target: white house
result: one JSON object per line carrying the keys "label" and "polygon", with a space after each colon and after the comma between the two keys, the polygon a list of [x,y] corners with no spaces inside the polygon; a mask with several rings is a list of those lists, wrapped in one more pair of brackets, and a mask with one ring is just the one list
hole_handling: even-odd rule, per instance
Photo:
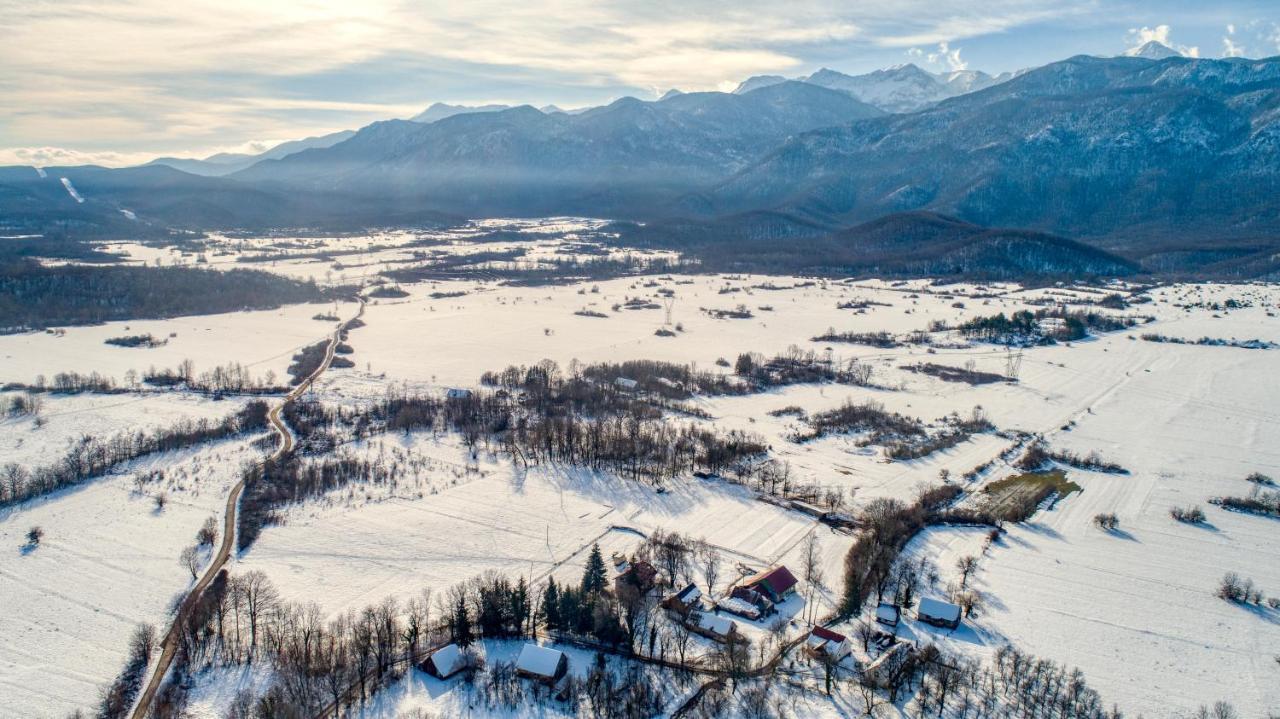
{"label": "white house", "polygon": [[847,637],[840,633],[815,625],[806,641],[806,651],[811,655],[817,658],[837,663],[852,652],[852,646]]}
{"label": "white house", "polygon": [[960,625],[961,608],[954,604],[930,598],[921,599],[917,608],[917,620],[933,625],[954,629]]}

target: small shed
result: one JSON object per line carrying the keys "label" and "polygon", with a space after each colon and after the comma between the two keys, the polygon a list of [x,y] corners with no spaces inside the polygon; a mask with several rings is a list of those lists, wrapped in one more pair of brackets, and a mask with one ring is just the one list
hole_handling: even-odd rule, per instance
{"label": "small shed", "polygon": [[717,600],[716,606],[723,610],[742,617],[753,620],[759,619],[762,615],[761,610],[750,602],[740,598],[731,596]]}
{"label": "small shed", "polygon": [[702,595],[701,590],[694,584],[690,583],[676,594],[672,595],[665,600],[667,608],[678,612],[682,614],[687,613],[690,609],[697,608]]}
{"label": "small shed", "polygon": [[562,651],[529,643],[523,646],[516,664],[517,674],[527,678],[548,683],[554,683],[564,676],[568,668],[568,657]]}
{"label": "small shed", "polygon": [[472,390],[464,388],[449,388],[446,393],[446,397],[449,399],[469,399],[472,395]]}
{"label": "small shed", "polygon": [[792,499],[789,503],[792,508],[805,514],[821,519],[827,515],[827,511],[811,503],[800,500]]}
{"label": "small shed", "polygon": [[458,645],[451,643],[431,653],[421,666],[424,671],[431,675],[441,679],[446,679],[466,667],[466,662],[462,651]]}
{"label": "small shed", "polygon": [[892,627],[896,627],[900,619],[900,611],[899,607],[893,604],[881,602],[877,607],[875,617],[876,621],[881,624]]}
{"label": "small shed", "polygon": [[917,620],[936,626],[954,629],[960,625],[961,608],[954,604],[929,598],[921,599],[917,608]]}
{"label": "small shed", "polygon": [[823,660],[837,663],[852,652],[852,646],[846,636],[832,630],[816,625],[811,631],[805,646],[806,650],[810,655]]}

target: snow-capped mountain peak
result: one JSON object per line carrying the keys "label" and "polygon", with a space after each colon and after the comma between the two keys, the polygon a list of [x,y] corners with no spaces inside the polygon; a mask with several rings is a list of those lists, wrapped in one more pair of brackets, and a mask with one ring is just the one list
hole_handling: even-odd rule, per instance
{"label": "snow-capped mountain peak", "polygon": [[1153,40],[1138,47],[1132,48],[1126,51],[1122,54],[1127,57],[1133,57],[1154,60],[1161,60],[1173,57],[1185,57],[1185,53],[1163,44],[1157,41]]}

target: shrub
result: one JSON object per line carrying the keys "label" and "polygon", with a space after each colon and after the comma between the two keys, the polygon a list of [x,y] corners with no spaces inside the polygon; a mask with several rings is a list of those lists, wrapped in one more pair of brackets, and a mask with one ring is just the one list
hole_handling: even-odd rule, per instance
{"label": "shrub", "polygon": [[1191,507],[1177,507],[1171,508],[1170,513],[1171,517],[1180,522],[1196,524],[1204,522],[1206,518],[1204,513],[1198,505]]}

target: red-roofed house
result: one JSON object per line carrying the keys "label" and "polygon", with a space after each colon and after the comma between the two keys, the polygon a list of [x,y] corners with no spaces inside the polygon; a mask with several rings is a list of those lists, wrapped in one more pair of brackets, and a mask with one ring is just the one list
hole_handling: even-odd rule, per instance
{"label": "red-roofed house", "polygon": [[852,647],[846,636],[820,626],[815,626],[811,631],[805,646],[807,652],[816,658],[836,662],[851,654]]}
{"label": "red-roofed house", "polygon": [[798,581],[790,571],[783,565],[778,565],[755,575],[747,579],[743,586],[760,592],[776,603],[783,602],[794,593]]}

